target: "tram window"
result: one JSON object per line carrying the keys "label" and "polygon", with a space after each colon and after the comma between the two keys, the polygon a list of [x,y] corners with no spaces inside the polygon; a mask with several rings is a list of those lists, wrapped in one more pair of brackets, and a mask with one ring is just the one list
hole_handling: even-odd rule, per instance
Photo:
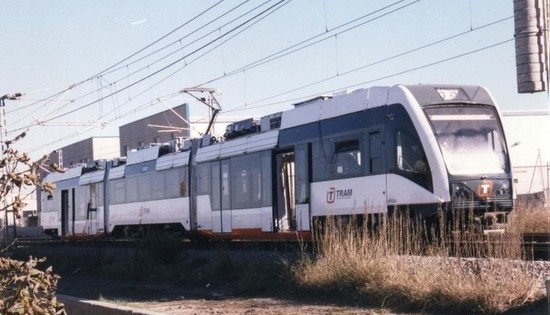
{"label": "tram window", "polygon": [[369,149],[368,153],[369,157],[369,174],[380,174],[383,172],[382,161],[382,152],[381,139],[381,135],[380,131],[375,131],[373,132],[369,132]]}
{"label": "tram window", "polygon": [[231,197],[230,192],[232,188],[231,189],[230,182],[230,161],[228,160],[224,160],[222,161],[221,162],[221,194],[222,210],[227,210],[231,209]]}
{"label": "tram window", "polygon": [[179,176],[180,182],[180,196],[185,197],[187,197],[189,193],[188,192],[188,168],[187,166],[179,169],[180,177]]}
{"label": "tram window", "polygon": [[261,194],[261,206],[272,206],[272,177],[271,171],[272,173],[271,164],[271,151],[266,151],[261,153],[260,152],[261,170],[261,188],[260,192]]}
{"label": "tram window", "polygon": [[100,207],[104,205],[104,193],[103,184],[104,183],[100,182],[98,183],[97,184],[97,206],[101,206]]}
{"label": "tram window", "polygon": [[308,144],[299,144],[295,146],[295,155],[296,177],[296,184],[295,188],[296,192],[296,203],[300,204],[309,203],[309,152]]}
{"label": "tram window", "polygon": [[137,176],[138,180],[138,200],[141,201],[146,201],[151,200],[152,195],[151,186],[151,173],[147,174],[145,174]]}
{"label": "tram window", "polygon": [[343,176],[350,176],[357,175],[361,173],[361,153],[359,147],[359,139],[354,139],[352,140],[348,140],[337,142],[335,143],[334,158],[336,162],[336,173]]}
{"label": "tram window", "polygon": [[221,210],[221,192],[220,169],[220,162],[215,161],[210,164],[211,170],[211,194],[210,192],[211,200],[211,204],[212,210]]}
{"label": "tram window", "polygon": [[133,177],[129,177],[125,178],[126,184],[125,190],[126,194],[125,202],[136,202],[138,199],[138,182],[137,184],[138,179],[137,176],[131,176]]}
{"label": "tram window", "polygon": [[90,191],[89,186],[80,186],[82,187],[77,187],[75,191],[75,198],[77,202],[76,204],[75,213],[75,220],[85,220],[87,216],[89,197],[90,199],[89,195]]}
{"label": "tram window", "polygon": [[398,131],[396,135],[396,147],[397,165],[400,170],[413,173],[419,174],[423,174],[427,173],[427,167],[425,154],[419,141],[407,133],[401,132],[403,131]]}
{"label": "tram window", "polygon": [[198,195],[202,195],[209,194],[210,190],[210,164],[208,163],[203,163],[198,165],[197,170],[197,193]]}
{"label": "tram window", "polygon": [[248,155],[231,158],[231,188],[232,209],[237,209],[252,208],[262,206],[262,162],[260,158],[260,154],[251,154]]}
{"label": "tram window", "polygon": [[180,182],[179,184],[180,178],[179,173],[177,169],[173,169],[168,171],[167,171],[165,175],[165,188],[166,190],[165,195],[166,193],[165,198],[174,198],[180,196]]}
{"label": "tram window", "polygon": [[114,203],[118,204],[120,203],[124,203],[125,199],[125,188],[124,184],[123,179],[118,179],[120,180],[115,180],[112,185],[114,194],[113,192],[111,195],[114,196]]}
{"label": "tram window", "polygon": [[156,200],[163,199],[165,198],[165,194],[163,184],[164,186],[164,179],[166,171],[159,171],[161,172],[157,172],[153,173],[152,178],[152,184],[151,188],[152,194],[152,198]]}
{"label": "tram window", "polygon": [[[362,142],[361,137],[352,138],[348,135],[347,137],[333,138],[328,138],[313,142],[311,148],[312,159],[313,181],[320,181],[329,180],[337,178],[347,178],[362,175],[364,172],[364,159],[361,150],[360,142]],[[304,194],[296,196],[299,198]]]}

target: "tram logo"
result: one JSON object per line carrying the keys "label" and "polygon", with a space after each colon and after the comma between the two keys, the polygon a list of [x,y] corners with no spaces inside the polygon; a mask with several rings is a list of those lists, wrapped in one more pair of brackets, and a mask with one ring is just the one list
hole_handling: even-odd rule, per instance
{"label": "tram logo", "polygon": [[327,195],[326,199],[327,203],[334,203],[336,199],[349,199],[353,196],[351,195],[353,194],[352,189],[342,189],[338,190],[334,187],[332,187],[327,191]]}
{"label": "tram logo", "polygon": [[477,190],[477,195],[480,197],[489,197],[492,195],[493,191],[493,183],[490,181],[483,181],[482,183],[478,185]]}

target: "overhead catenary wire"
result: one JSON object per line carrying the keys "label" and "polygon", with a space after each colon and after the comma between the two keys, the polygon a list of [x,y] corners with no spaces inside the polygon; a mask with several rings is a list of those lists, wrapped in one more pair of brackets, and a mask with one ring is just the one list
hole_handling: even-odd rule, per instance
{"label": "overhead catenary wire", "polygon": [[[221,39],[222,38],[234,32],[247,24],[260,17],[274,8],[275,8],[286,0],[281,0],[257,14],[221,35],[182,57],[159,69],[146,76],[131,83],[119,89],[115,92],[111,93],[93,101],[87,103],[78,107],[67,112],[62,113],[44,120],[41,122],[48,122],[66,116],[83,109],[88,107],[101,101],[106,98],[113,96],[115,93],[119,93],[128,89],[146,80],[175,65],[183,60],[188,57],[198,52]],[[30,124],[32,125],[21,127],[12,131],[16,132],[33,126],[37,124]]]}
{"label": "overhead catenary wire", "polygon": [[[158,49],[153,51],[146,55],[129,63],[123,65],[118,68],[114,68],[101,74],[106,75],[122,69],[126,67],[130,66],[151,56],[176,44],[181,43],[185,39],[189,37],[200,30],[219,20],[225,16],[239,8],[251,0],[246,0],[231,9],[216,17],[212,19],[207,23],[199,27],[185,35],[170,43]],[[229,22],[223,25],[218,27],[219,28],[225,27],[230,23],[240,18],[254,10],[264,5],[270,1],[268,0],[252,9],[241,15]],[[213,30],[208,33],[201,35],[201,37],[206,37],[217,31]],[[179,51],[188,46],[184,46],[169,54],[170,55]]]}
{"label": "overhead catenary wire", "polygon": [[463,36],[509,20],[513,19],[513,16],[502,18],[469,30],[457,33],[421,46],[378,60],[371,63],[354,68],[344,72],[340,72],[335,75],[324,78],[298,87],[275,94],[265,98],[248,103],[248,105],[252,105],[266,101],[286,94],[298,91],[304,88],[310,87],[343,76],[350,74],[354,72],[398,58],[434,46]]}
{"label": "overhead catenary wire", "polygon": [[[245,70],[249,70],[264,64],[278,59],[330,39],[335,35],[340,35],[355,29],[366,24],[399,11],[421,1],[417,0],[387,12],[368,20],[364,21],[359,24],[351,26],[341,31],[334,33],[333,32],[339,29],[350,25],[373,15],[384,11],[392,7],[408,0],[400,0],[363,15],[350,21],[348,21],[326,32],[322,32],[276,52],[241,67],[233,70],[225,74],[196,85],[198,87],[203,86],[234,75],[240,73]],[[319,39],[319,37],[324,37],[324,38]]]}
{"label": "overhead catenary wire", "polygon": [[[182,51],[187,48],[193,44],[197,43],[197,41],[193,41],[151,62],[146,65],[126,74],[126,75],[115,80],[115,82],[118,82],[142,71],[159,62],[164,60],[178,52]],[[200,36],[201,39],[205,38],[215,33],[221,33],[222,29],[260,8],[266,4],[270,2],[270,0],[268,0],[246,12],[242,14],[230,21],[226,23],[207,33]],[[113,70],[113,71],[122,69],[130,66],[132,64],[127,64],[121,68]],[[187,37],[187,35],[179,39],[181,40]],[[162,48],[161,49],[154,52],[161,52]],[[193,33],[199,30],[199,29],[192,31]],[[152,55],[152,53],[146,56],[147,57]],[[214,18],[211,22],[216,21]],[[205,25],[211,24],[210,22]],[[224,15],[222,15],[217,18],[219,18]],[[83,96],[89,95],[89,93]],[[168,47],[168,45],[164,47]],[[106,73],[102,75],[106,75]]]}
{"label": "overhead catenary wire", "polygon": [[[205,55],[229,40],[233,38],[239,34],[267,17],[283,7],[283,6],[287,4],[292,0],[287,0],[287,1],[272,11],[267,15],[265,15],[237,33],[204,53],[182,67],[177,69],[153,85],[152,88],[158,85],[178,72],[195,61],[199,59]],[[129,104],[135,98],[145,93],[149,90],[147,88],[136,95],[132,98],[130,98],[125,102],[106,114],[107,115],[111,114],[113,111],[118,110],[122,107]],[[150,105],[151,103],[148,101],[137,107],[133,112],[141,111],[145,107]],[[121,116],[119,114],[119,119]]]}
{"label": "overhead catenary wire", "polygon": [[[121,119],[121,117],[126,117],[131,114],[135,114],[144,110],[151,105],[161,104],[168,100],[172,99],[182,94],[179,92],[174,92],[159,97],[153,102],[148,101],[135,108],[133,108],[125,112],[119,117],[114,117],[106,121],[104,125],[107,125]],[[33,146],[32,150],[28,151],[28,153],[33,153],[41,151],[44,149],[53,145],[65,142],[70,139],[76,138],[81,135],[85,134],[100,127],[91,125],[84,129],[78,130],[70,135],[51,140],[49,142],[43,143],[39,145]],[[198,121],[190,121],[191,125]],[[102,124],[101,128],[105,127]]]}
{"label": "overhead catenary wire", "polygon": [[287,103],[290,104],[304,99],[308,99],[319,95],[335,93],[341,91],[348,89],[366,85],[367,84],[396,76],[427,68],[467,56],[502,45],[513,41],[515,39],[512,38],[473,50],[436,61],[390,74],[357,83],[351,85],[343,86],[337,88],[308,95],[304,95],[271,103],[253,106],[241,106],[231,109],[225,111],[225,113],[251,109],[265,107]]}
{"label": "overhead catenary wire", "polygon": [[[260,105],[247,107],[241,106],[231,109],[222,111],[224,114],[238,111],[271,106],[287,103],[288,104],[305,99],[311,98],[321,94],[328,94],[337,92],[343,90],[360,86],[363,86],[369,83],[415,71],[427,68],[464,57],[469,55],[500,46],[510,42],[514,39],[509,39],[479,48],[433,62],[380,77],[375,78],[355,84],[344,86],[331,90],[309,95],[305,95],[298,97]],[[36,147],[28,153],[32,153],[43,149],[54,144],[67,140],[67,136]],[[92,127],[73,134],[71,138],[98,127]],[[172,93],[164,97],[174,97],[180,93]],[[119,118],[115,118],[110,121],[111,122]],[[141,110],[145,109],[141,106]],[[134,112],[138,111],[136,108]]]}
{"label": "overhead catenary wire", "polygon": [[172,34],[178,30],[186,26],[190,23],[194,21],[202,16],[223,2],[223,0],[221,0],[206,9],[202,11],[197,15],[185,22],[161,37],[132,54],[118,62],[95,74],[87,78],[76,83],[70,85],[66,88],[50,96],[43,99],[43,101],[56,97],[86,82],[90,81],[99,76],[103,73],[112,69],[113,68],[130,59],[154,45]]}
{"label": "overhead catenary wire", "polygon": [[[283,50],[258,60],[253,63],[246,66],[246,69],[250,69],[261,65],[306,48],[327,39],[327,38],[311,43],[307,46],[288,52],[284,55],[274,56],[276,55],[303,44],[325,34],[322,33]],[[410,0],[400,0],[357,18],[340,25],[330,30],[333,31],[359,21],[367,17],[380,12],[398,4]],[[114,81],[115,84],[139,72],[160,61],[189,46],[188,44],[130,73]],[[336,34],[341,34],[347,32],[365,24],[387,15],[398,11],[412,4],[419,2],[421,0],[417,0],[395,10],[389,12],[375,18],[349,28],[342,31]],[[208,82],[197,85],[197,87],[217,80],[223,78],[242,72],[244,69],[243,67],[232,71]],[[248,11],[232,21],[221,26],[224,27],[230,23],[259,8],[269,1],[263,3]],[[98,92],[99,91],[95,90],[74,99],[73,102],[77,100]],[[220,29],[216,29],[204,35],[206,36],[216,32]],[[120,68],[112,70],[112,71],[121,69],[130,65],[129,63]],[[177,42],[177,41],[163,47],[165,48]],[[192,33],[197,31],[203,27],[193,30]],[[157,52],[163,49],[161,48],[156,51]],[[186,35],[179,40],[187,37]],[[218,45],[213,48],[219,47],[221,45]],[[332,38],[331,34],[328,38]],[[204,56],[203,54],[198,57]],[[104,76],[107,73],[103,73]],[[104,86],[105,89],[108,86]]]}
{"label": "overhead catenary wire", "polygon": [[[231,9],[225,13],[214,18],[205,24],[188,33],[176,41],[164,46],[145,56],[130,63],[125,64],[116,69],[116,67],[149,48],[188,24],[204,14],[215,6],[208,7],[209,8],[177,28],[164,35],[150,44],[111,66],[102,71],[97,73],[93,76],[86,79],[70,85],[62,91],[45,98],[37,100],[25,106],[19,107],[12,110],[8,113],[16,112],[35,105],[41,105],[40,103],[49,100],[75,88],[84,83],[95,79],[102,78],[106,75],[125,68],[128,70],[130,65],[131,65],[165,49],[182,40],[194,34],[200,30],[218,20],[224,16],[245,4],[248,0]],[[110,84],[118,83],[124,79],[129,79],[133,75],[149,67],[150,66],[163,60],[170,56],[174,53],[183,49],[198,41],[197,39],[175,51],[144,66],[133,72],[128,71],[126,75],[114,81]],[[231,23],[232,23],[260,7],[269,2],[268,0],[262,4],[250,10],[220,27],[224,27]],[[97,88],[87,93],[74,98],[73,102],[99,92]],[[201,35],[200,39],[212,34],[217,30]],[[216,5],[222,2],[220,0]],[[107,89],[107,86],[102,87]]]}
{"label": "overhead catenary wire", "polygon": [[[409,0],[400,0],[369,13],[358,18],[351,20],[332,29],[335,30],[351,24],[374,14],[378,12],[380,12],[395,5]],[[126,87],[132,86],[136,84],[135,82],[133,83],[128,82],[127,86],[117,90],[116,92],[110,91],[107,96],[101,97],[97,97],[99,98],[89,105],[93,105],[95,101],[96,102],[100,102],[107,98],[124,90],[128,88]],[[133,74],[134,74],[140,70],[129,73],[124,77],[116,80],[108,85],[105,85],[101,88],[106,88],[116,84],[123,79],[127,79]],[[82,98],[93,94],[96,93],[100,94],[98,90],[95,90],[76,98],[72,99],[69,103],[75,103],[76,101],[77,100]],[[188,63],[190,64],[199,59],[214,49],[218,47],[222,44],[226,42],[227,41],[224,41],[210,50],[196,58],[190,62]],[[259,5],[243,14],[242,14],[236,19],[240,18],[265,4],[264,2],[263,4]],[[111,69],[124,61],[129,60],[131,56],[126,58],[120,62],[116,64],[101,72],[99,73],[103,73],[107,70]],[[157,40],[153,43],[149,45],[137,52],[132,55],[133,56],[151,46],[155,43],[159,42],[160,40],[161,39]],[[267,60],[265,59],[274,56],[272,55],[262,59],[263,63],[265,63],[274,60],[281,57],[283,56],[280,56],[271,60]],[[36,103],[37,102],[25,106],[19,107],[12,111],[14,111],[21,110],[25,108],[29,107]],[[164,57],[159,59],[152,63],[141,68],[142,69],[139,70],[144,69],[153,64],[163,59],[168,56],[164,56]],[[26,126],[13,130],[13,132],[16,132],[22,129],[24,129],[32,126]],[[244,70],[240,69],[236,71],[232,71],[234,72],[225,76],[228,76]],[[249,68],[250,68],[261,65],[256,60],[255,63],[257,64],[251,67],[249,64]],[[100,80],[105,79],[102,77],[97,77],[96,79]],[[193,33],[202,28],[198,28],[191,32]],[[173,31],[162,37],[164,38],[170,34],[174,32]],[[217,31],[215,30],[214,30],[207,34],[207,35]],[[306,42],[312,39],[310,38],[302,42]],[[74,84],[70,86],[72,87],[77,85],[79,84]],[[351,29],[347,29],[342,32],[348,31]],[[133,99],[130,97],[128,97],[128,101],[129,100]],[[227,23],[222,26],[225,26],[229,24],[230,23]],[[15,124],[19,123],[21,121],[17,121]],[[233,36],[228,39],[229,40],[235,36]],[[416,0],[414,3],[419,1],[420,0]],[[189,45],[182,47],[183,48],[187,47]],[[284,51],[289,49],[290,48],[286,48]],[[129,65],[124,65],[125,68]],[[170,45],[167,45],[163,47],[167,47]],[[313,38],[320,36],[318,35],[314,37]],[[176,72],[180,70],[181,70],[181,68],[176,71]],[[365,23],[363,23],[359,25],[363,25]],[[359,26],[357,26],[352,27],[355,28]],[[68,92],[71,89],[67,89]],[[182,39],[186,36],[183,37],[179,39]],[[236,7],[232,9],[233,11]],[[296,45],[300,45],[301,43],[300,43]],[[210,22],[206,24],[210,24]],[[145,80],[147,77],[143,79]],[[206,12],[205,10],[203,13]],[[160,51],[160,48],[159,50],[156,51]],[[93,79],[93,76],[92,78],[89,79]],[[224,15],[219,16],[220,17]],[[306,47],[302,48],[303,49]]]}
{"label": "overhead catenary wire", "polygon": [[[277,56],[273,58],[275,54],[286,51],[294,47],[296,47],[306,42],[316,38],[324,34],[320,34],[287,48],[281,51],[256,61],[252,64],[248,65],[247,69],[253,68],[274,60],[283,57],[284,55]],[[410,0],[400,0],[357,18],[354,19],[335,27],[331,31],[337,30],[343,27],[350,25],[376,13],[381,12],[398,4]],[[419,2],[421,0],[417,0],[413,2],[405,5],[375,18],[362,23],[358,25],[353,26],[338,33],[339,34],[349,31],[381,17],[398,11],[412,4]],[[241,32],[231,37],[215,46],[210,50],[187,63],[184,67],[194,62],[232,38]],[[212,82],[221,78],[230,76],[243,71],[243,68],[231,72],[226,75],[210,81]],[[130,83],[125,87],[118,89],[116,93],[118,93],[148,78],[149,76],[138,82]],[[92,105],[103,100],[113,95],[115,93],[111,92],[107,96],[101,97],[89,104]],[[138,71],[134,71],[126,76],[115,81],[110,84],[115,84],[125,78],[130,78],[128,77],[135,73]],[[80,98],[93,94],[99,91],[95,90],[78,98],[73,99],[72,103],[73,103]],[[238,17],[239,18],[263,5],[264,4],[257,6],[253,9],[246,12]],[[307,48],[303,47],[287,53],[286,55]],[[163,59],[164,57],[142,68],[143,69],[156,62]],[[317,42],[311,43],[310,46],[320,42],[318,40]],[[207,83],[204,83],[196,86],[201,86]],[[183,57],[187,58],[190,54]],[[215,30],[207,34],[215,32]],[[181,68],[176,71],[177,72],[181,70]],[[27,126],[19,128],[27,128]],[[107,84],[104,88],[108,87]],[[333,36],[331,34],[329,38]],[[180,57],[179,61],[182,61]],[[130,96],[128,99],[131,100]],[[224,26],[228,24],[227,22]],[[14,132],[18,130],[17,128]],[[273,59],[266,59],[271,58]]]}

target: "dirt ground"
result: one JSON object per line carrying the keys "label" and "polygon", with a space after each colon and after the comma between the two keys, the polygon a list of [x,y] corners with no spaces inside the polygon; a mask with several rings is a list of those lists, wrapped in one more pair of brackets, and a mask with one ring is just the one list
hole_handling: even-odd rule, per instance
{"label": "dirt ground", "polygon": [[[410,314],[414,315],[427,314],[436,314],[427,312],[413,313],[397,313],[390,308],[369,308],[340,305],[333,302],[319,300],[311,301],[295,298],[290,293],[288,299],[277,297],[251,297],[239,296],[231,294],[231,287],[217,288],[209,286],[201,288],[170,284],[150,284],[136,283],[91,277],[69,275],[62,278],[59,284],[58,293],[102,301],[160,314],[188,315],[219,314],[244,314],[248,315],[261,314],[271,315],[286,314],[310,314],[314,315],[341,314],[347,315],[358,314],[366,315],[383,314]],[[538,303],[504,313],[506,315],[525,315],[546,314],[548,306],[545,299]]]}
{"label": "dirt ground", "polygon": [[[397,313],[391,308],[370,308],[339,305],[333,301],[310,301],[294,297],[290,293],[288,299],[277,297],[251,297],[232,295],[230,286],[223,288],[206,287],[202,288],[170,284],[145,284],[82,276],[65,276],[60,280],[58,293],[107,302],[119,305],[161,314],[187,315],[220,314],[244,314],[249,315],[260,314],[265,315],[292,314],[310,314],[315,315],[342,314],[346,315],[359,314],[365,315],[386,314],[409,314],[413,315],[428,314],[438,314],[427,312]],[[542,299],[537,303],[503,313],[505,315],[528,315],[545,314],[548,308],[546,300]]]}
{"label": "dirt ground", "polygon": [[141,302],[124,303],[124,305],[140,309],[167,314],[189,315],[194,314],[246,314],[250,315],[259,314],[273,315],[278,314],[344,314],[348,315],[355,314],[389,314],[388,311],[326,305],[319,305],[295,302],[271,298],[230,298],[219,300],[191,299],[184,299],[177,301]]}
{"label": "dirt ground", "polygon": [[110,279],[92,278],[80,276],[63,276],[59,283],[58,293],[103,301],[161,314],[177,314],[181,315],[200,314],[246,314],[250,315],[259,314],[273,315],[278,314],[343,314],[347,315],[356,314],[390,314],[387,310],[334,305],[330,303],[315,302],[269,297],[236,297],[227,292],[232,291],[230,287],[222,288],[204,287],[204,288],[176,286],[172,284],[157,285],[123,282]]}

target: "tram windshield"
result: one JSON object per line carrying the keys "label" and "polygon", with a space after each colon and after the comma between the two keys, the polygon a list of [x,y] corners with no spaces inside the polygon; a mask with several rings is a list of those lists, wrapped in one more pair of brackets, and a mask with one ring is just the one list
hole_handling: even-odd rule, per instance
{"label": "tram windshield", "polygon": [[494,108],[485,106],[448,106],[431,107],[424,109],[430,120],[449,172],[454,175],[477,174],[497,174],[506,172],[508,168],[506,147],[500,122],[497,114]]}

